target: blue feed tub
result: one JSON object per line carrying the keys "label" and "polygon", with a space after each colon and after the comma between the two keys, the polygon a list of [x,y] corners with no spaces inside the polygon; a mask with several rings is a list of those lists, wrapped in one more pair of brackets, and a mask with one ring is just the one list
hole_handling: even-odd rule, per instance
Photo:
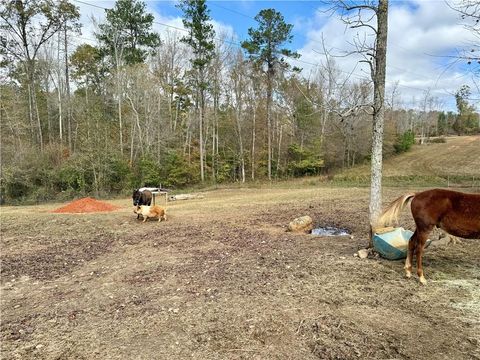
{"label": "blue feed tub", "polygon": [[[383,257],[387,259],[394,260],[406,258],[408,248],[408,244],[409,240],[413,234],[413,231],[406,230],[400,227],[393,230],[389,232],[381,234],[374,234],[373,239],[373,245],[375,250]],[[430,244],[431,240],[427,240],[426,247]]]}

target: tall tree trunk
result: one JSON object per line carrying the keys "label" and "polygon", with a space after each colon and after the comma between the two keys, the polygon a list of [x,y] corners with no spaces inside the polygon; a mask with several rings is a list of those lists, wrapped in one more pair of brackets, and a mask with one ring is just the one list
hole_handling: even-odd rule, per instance
{"label": "tall tree trunk", "polygon": [[256,107],[254,103],[253,108],[252,128],[252,139],[251,158],[251,176],[252,180],[255,180],[255,151],[256,131]]}
{"label": "tall tree trunk", "polygon": [[49,70],[48,70],[45,76],[45,88],[47,96],[46,95],[47,123],[48,131],[49,143],[53,143],[54,141],[53,127],[51,117],[51,103],[49,94],[50,94],[49,78],[50,74]]}
{"label": "tall tree trunk", "polygon": [[120,152],[123,156],[123,134],[122,113],[122,94],[120,76],[120,70],[118,66],[117,67],[117,95],[118,99],[117,104],[118,117],[119,127],[119,136]]}
{"label": "tall tree trunk", "polygon": [[35,126],[33,116],[34,118],[33,111],[33,100],[31,90],[31,85],[30,80],[29,78],[27,85],[28,104],[29,108],[29,112],[30,132],[32,139],[33,142],[37,141],[36,140],[37,135],[35,135],[35,131],[34,130]]}
{"label": "tall tree trunk", "polygon": [[35,84],[36,83],[32,82],[33,96],[33,102],[36,115],[38,132],[39,143],[40,147],[40,151],[43,152],[43,136],[41,122],[39,110],[38,105],[37,96],[36,98]]}
{"label": "tall tree trunk", "polygon": [[200,105],[199,128],[199,132],[200,162],[200,166],[201,180],[203,183],[205,179],[204,172],[204,151],[203,136],[204,114],[204,93],[203,89],[200,89]]}
{"label": "tall tree trunk", "polygon": [[[374,82],[374,105],[371,162],[371,185],[369,210],[371,226],[375,225],[382,209],[382,152],[384,125],[384,119],[385,109],[384,105],[385,89],[386,63],[387,40],[388,18],[388,0],[379,0],[377,15],[377,29],[376,48]],[[370,235],[370,245],[372,245],[372,238]]]}
{"label": "tall tree trunk", "polygon": [[68,142],[68,145],[70,152],[74,152],[72,141],[72,115],[70,99],[69,71],[68,51],[67,30],[67,26],[65,23],[64,32],[64,36],[65,58],[65,82],[67,115]]}
{"label": "tall tree trunk", "polygon": [[240,162],[241,166],[242,182],[243,184],[245,181],[245,164],[244,153],[243,142],[241,125],[240,121],[241,113],[241,104],[237,102],[236,117],[237,129],[239,142]]}
{"label": "tall tree trunk", "polygon": [[119,50],[119,45],[115,42],[114,54],[115,53],[116,72],[117,90],[117,108],[118,114],[119,134],[119,138],[120,152],[122,156],[124,152],[123,149],[123,133],[122,110],[122,87],[121,78],[123,51],[124,50],[121,45]]}
{"label": "tall tree trunk", "polygon": [[58,116],[59,122],[59,130],[60,142],[63,143],[63,113],[62,102],[60,86],[60,78],[57,80],[59,80],[57,84],[57,92],[58,106],[59,118]]}
{"label": "tall tree trunk", "polygon": [[215,182],[216,176],[216,163],[215,165],[216,159],[216,132],[217,112],[217,100],[216,91],[215,89],[214,98],[213,110],[214,112],[213,116],[212,133],[212,180],[214,180]]}
{"label": "tall tree trunk", "polygon": [[279,170],[280,168],[281,152],[282,135],[283,131],[283,125],[280,125],[280,129],[278,145],[278,154],[276,170],[276,176],[278,179]]}
{"label": "tall tree trunk", "polygon": [[37,132],[37,141],[39,145],[41,153],[43,150],[43,136],[40,117],[38,107],[36,95],[34,75],[35,73],[35,68],[33,60],[28,60],[27,71],[28,71],[27,76],[28,80],[29,100],[29,107],[31,123],[33,125],[34,122],[33,117],[36,116],[36,122]]}
{"label": "tall tree trunk", "polygon": [[[39,146],[41,151],[43,151],[43,138],[40,119],[37,105],[36,96],[34,76],[35,71],[34,60],[26,59],[27,64],[25,68],[27,75],[27,86],[29,106],[29,116],[32,140],[37,142]],[[35,127],[38,129],[35,135]],[[34,117],[36,117],[36,125],[35,122]]]}
{"label": "tall tree trunk", "polygon": [[267,165],[268,169],[268,179],[271,180],[272,170],[272,127],[271,114],[272,92],[272,84],[273,70],[269,69],[267,75],[267,100],[266,109],[267,115],[266,113],[267,119],[267,135],[268,157],[268,161]]}

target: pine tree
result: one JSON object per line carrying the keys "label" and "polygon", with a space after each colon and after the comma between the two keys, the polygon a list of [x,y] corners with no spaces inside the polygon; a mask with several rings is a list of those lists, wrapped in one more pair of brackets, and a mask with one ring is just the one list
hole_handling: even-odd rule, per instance
{"label": "pine tree", "polygon": [[123,66],[136,64],[144,62],[148,54],[149,50],[156,48],[160,43],[160,39],[158,35],[151,30],[154,18],[152,14],[146,13],[146,7],[145,3],[135,0],[118,0],[113,9],[106,9],[106,22],[99,25],[100,31],[96,36],[101,45],[100,50],[102,57],[106,57],[114,64],[116,71],[117,93],[117,106],[119,130],[119,143],[121,155],[123,152],[123,131],[122,108],[122,76]]}
{"label": "pine tree", "polygon": [[118,0],[113,9],[106,9],[106,22],[99,25],[100,32],[95,35],[100,42],[102,54],[106,56],[114,57],[115,52],[120,48],[122,49],[122,59],[125,65],[130,65],[144,62],[150,50],[156,48],[160,43],[160,39],[158,34],[152,31],[154,15],[146,12],[146,4],[140,1],[134,0]]}
{"label": "pine tree", "polygon": [[204,142],[203,137],[205,118],[207,82],[206,74],[207,66],[213,59],[215,47],[214,40],[215,33],[212,24],[208,22],[211,20],[205,0],[184,0],[180,2],[179,7],[184,13],[183,23],[189,34],[180,40],[189,45],[193,52],[193,57],[191,61],[194,72],[194,79],[196,91],[196,101],[199,112],[199,139],[200,161],[200,169],[201,179],[203,182],[205,178],[204,159]]}
{"label": "pine tree", "polygon": [[267,121],[268,143],[268,178],[271,179],[272,173],[272,132],[271,109],[274,81],[275,76],[279,71],[283,71],[289,67],[289,63],[285,62],[285,57],[298,58],[299,54],[288,49],[281,47],[286,43],[290,43],[293,38],[292,31],[293,25],[286,23],[282,14],[273,9],[262,9],[254,19],[259,23],[257,29],[249,28],[248,32],[250,39],[246,41],[242,42],[242,47],[247,51],[249,58],[261,68],[266,73],[267,87],[267,98],[266,107]]}

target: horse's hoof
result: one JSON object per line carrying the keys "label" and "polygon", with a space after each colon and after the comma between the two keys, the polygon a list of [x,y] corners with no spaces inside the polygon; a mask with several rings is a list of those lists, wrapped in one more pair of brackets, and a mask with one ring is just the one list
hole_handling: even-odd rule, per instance
{"label": "horse's hoof", "polygon": [[419,279],[419,280],[422,285],[426,285],[427,283],[427,282],[424,276],[421,276]]}
{"label": "horse's hoof", "polygon": [[411,272],[410,271],[406,271],[406,275],[405,273],[406,278],[411,278]]}

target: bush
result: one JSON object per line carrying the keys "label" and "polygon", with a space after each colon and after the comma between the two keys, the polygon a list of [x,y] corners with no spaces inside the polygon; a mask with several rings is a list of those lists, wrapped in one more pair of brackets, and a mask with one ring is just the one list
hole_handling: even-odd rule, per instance
{"label": "bush", "polygon": [[2,197],[4,197],[5,201],[10,203],[19,201],[23,201],[30,193],[34,189],[33,185],[30,180],[28,174],[24,172],[19,169],[8,169],[4,171],[2,185],[3,189],[2,193]]}
{"label": "bush", "polygon": [[296,144],[291,144],[288,149],[288,160],[287,171],[289,175],[297,177],[309,175],[317,175],[321,170],[324,166],[324,161],[310,151],[306,149],[302,149]]}
{"label": "bush", "polygon": [[48,148],[44,153],[39,154],[37,149],[22,149],[23,151],[17,159],[12,159],[11,164],[3,168],[2,189],[2,200],[7,203],[15,203],[35,201],[45,199],[49,199],[54,197],[54,191],[52,183],[55,177],[54,172],[54,168],[51,163],[50,157],[51,153]]}
{"label": "bush", "polygon": [[83,193],[85,193],[90,184],[88,184],[86,178],[85,173],[85,169],[82,165],[75,161],[70,161],[61,167],[58,173],[56,185],[61,191],[72,190]]}
{"label": "bush", "polygon": [[433,138],[429,139],[429,143],[445,143],[447,142],[445,137],[435,137],[437,138]]}
{"label": "bush", "polygon": [[199,172],[197,168],[191,164],[188,163],[185,158],[176,151],[172,151],[168,153],[165,164],[165,186],[170,187],[182,187],[193,184],[199,181]]}
{"label": "bush", "polygon": [[112,192],[120,192],[125,189],[128,185],[128,180],[131,176],[131,170],[126,161],[120,158],[116,157],[109,157],[105,163],[105,167],[104,182],[103,186],[107,191]]}
{"label": "bush", "polygon": [[133,180],[134,187],[146,186],[150,186],[157,187],[161,182],[161,171],[160,167],[157,162],[150,157],[142,157],[139,162],[136,173],[138,173]]}
{"label": "bush", "polygon": [[415,140],[414,135],[412,131],[409,130],[397,137],[397,139],[394,145],[395,152],[398,153],[402,153],[408,151],[415,142]]}
{"label": "bush", "polygon": [[231,181],[233,180],[232,174],[234,174],[234,169],[231,163],[229,162],[225,162],[218,164],[216,180],[216,182],[221,183]]}

